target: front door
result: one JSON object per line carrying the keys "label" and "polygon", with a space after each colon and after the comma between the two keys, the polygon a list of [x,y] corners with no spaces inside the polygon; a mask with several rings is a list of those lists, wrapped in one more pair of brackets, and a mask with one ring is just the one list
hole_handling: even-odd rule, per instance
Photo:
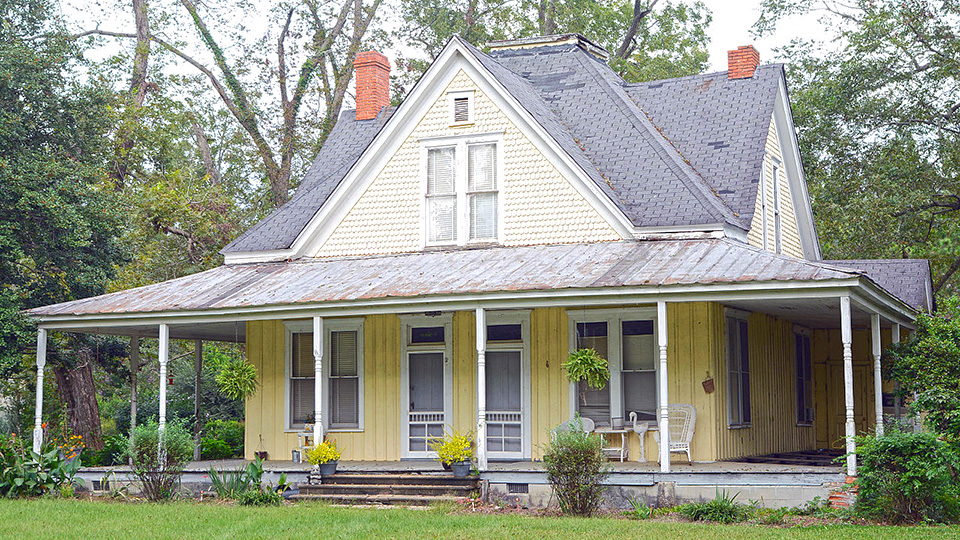
{"label": "front door", "polygon": [[415,320],[404,324],[405,340],[403,354],[401,398],[403,433],[401,457],[418,459],[431,458],[436,455],[431,449],[431,442],[443,436],[451,421],[452,395],[452,380],[450,366],[451,351],[449,341],[451,332],[449,321],[425,320]]}

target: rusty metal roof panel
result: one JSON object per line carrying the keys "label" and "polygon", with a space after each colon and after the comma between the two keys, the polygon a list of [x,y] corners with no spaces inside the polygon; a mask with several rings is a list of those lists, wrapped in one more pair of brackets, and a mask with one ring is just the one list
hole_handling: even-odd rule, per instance
{"label": "rusty metal roof panel", "polygon": [[34,316],[164,312],[315,303],[384,298],[553,289],[577,289],[730,283],[748,281],[813,281],[850,278],[860,275],[859,271],[777,255],[728,239],[639,241],[454,250],[349,259],[319,259],[240,265],[228,265],[169,281],[85,299],[32,309]]}

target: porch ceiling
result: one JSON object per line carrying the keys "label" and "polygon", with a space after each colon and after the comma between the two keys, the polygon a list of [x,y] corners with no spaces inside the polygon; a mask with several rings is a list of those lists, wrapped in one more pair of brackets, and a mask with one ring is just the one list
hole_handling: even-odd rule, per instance
{"label": "porch ceiling", "polygon": [[[840,329],[840,304],[838,298],[812,298],[810,299],[766,299],[723,302],[727,306],[747,311],[764,313],[814,329]],[[854,327],[862,328],[869,327],[871,320],[871,313],[859,306],[854,302],[851,306],[851,322]],[[894,323],[881,316],[881,328],[889,328]]]}
{"label": "porch ceiling", "polygon": [[[246,324],[243,320],[234,322],[215,322],[195,323],[178,325],[174,324],[169,325],[171,339],[201,339],[205,341],[214,341],[244,343]],[[139,324],[141,325],[101,326],[80,326],[72,328],[68,326],[58,327],[58,331],[122,336],[137,336],[151,338],[159,338],[159,326],[155,324]]]}

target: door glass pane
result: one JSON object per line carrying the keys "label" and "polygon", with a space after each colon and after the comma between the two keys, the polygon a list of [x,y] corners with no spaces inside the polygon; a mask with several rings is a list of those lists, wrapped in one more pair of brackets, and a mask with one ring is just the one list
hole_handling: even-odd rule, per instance
{"label": "door glass pane", "polygon": [[409,360],[409,408],[410,412],[431,411],[443,411],[443,353],[437,352],[427,353],[409,353]]}
{"label": "door glass pane", "polygon": [[520,411],[521,407],[520,399],[521,389],[521,351],[486,351],[486,387],[487,399],[486,410],[491,411]]}

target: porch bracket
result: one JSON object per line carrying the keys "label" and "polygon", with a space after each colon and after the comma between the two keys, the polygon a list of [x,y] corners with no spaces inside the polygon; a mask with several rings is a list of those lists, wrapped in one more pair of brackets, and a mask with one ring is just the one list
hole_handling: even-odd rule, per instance
{"label": "porch bracket", "polygon": [[657,321],[660,370],[659,371],[659,386],[658,390],[659,400],[659,438],[660,442],[659,449],[660,464],[662,474],[671,472],[670,452],[669,405],[667,363],[667,340],[668,332],[666,302],[661,300],[657,304]]}
{"label": "porch bracket", "polygon": [[323,439],[324,435],[322,407],[323,399],[323,385],[322,372],[324,344],[323,319],[319,316],[313,316],[313,349],[315,373],[315,388],[313,436],[313,442],[314,446],[318,445]]}
{"label": "porch bracket", "polygon": [[844,383],[845,409],[845,425],[847,472],[847,476],[856,476],[856,457],[855,436],[856,432],[854,416],[853,368],[852,353],[852,341],[851,308],[849,296],[841,296],[840,301],[841,327],[841,338],[843,349]]}
{"label": "porch bracket", "polygon": [[159,412],[158,435],[158,455],[161,462],[165,460],[163,455],[164,445],[164,436],[166,425],[166,417],[167,373],[167,366],[169,359],[169,325],[165,324],[159,324],[159,344],[158,349],[160,386],[159,384]]}
{"label": "porch bracket", "polygon": [[872,313],[871,318],[872,346],[872,350],[874,362],[874,383],[876,426],[875,431],[877,436],[883,436],[884,430],[882,393],[881,354],[881,340],[880,317],[879,313]]}
{"label": "porch bracket", "polygon": [[486,434],[486,373],[485,364],[487,333],[485,309],[479,306],[476,310],[476,335],[477,357],[477,438],[476,445],[477,449],[478,467],[479,471],[487,471]]}
{"label": "porch bracket", "polygon": [[36,358],[37,379],[36,394],[35,425],[33,433],[33,451],[39,453],[41,449],[43,438],[42,409],[43,405],[44,370],[46,361],[47,337],[47,330],[44,328],[39,328],[37,337]]}

